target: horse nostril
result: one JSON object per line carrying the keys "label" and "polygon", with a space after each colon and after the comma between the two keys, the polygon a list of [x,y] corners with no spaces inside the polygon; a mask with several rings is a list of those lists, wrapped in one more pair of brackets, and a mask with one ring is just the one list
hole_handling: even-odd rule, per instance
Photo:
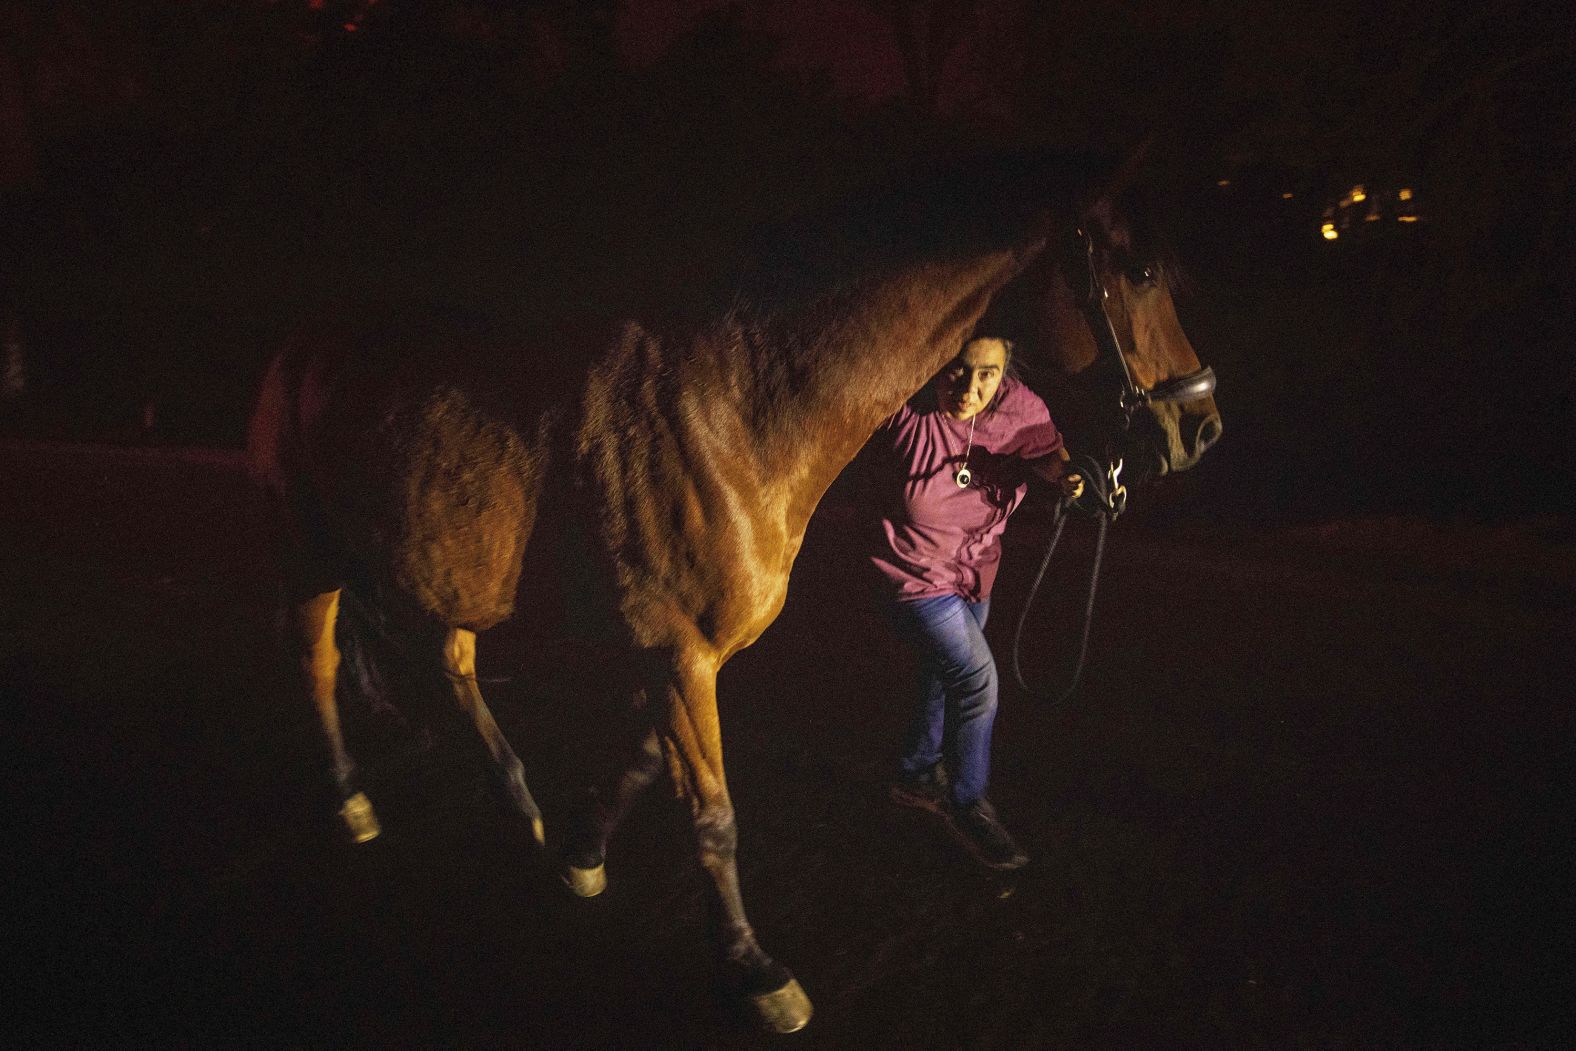
{"label": "horse nostril", "polygon": [[1201,423],[1196,434],[1195,455],[1200,455],[1218,441],[1222,433],[1223,429],[1220,417],[1216,414],[1205,418]]}

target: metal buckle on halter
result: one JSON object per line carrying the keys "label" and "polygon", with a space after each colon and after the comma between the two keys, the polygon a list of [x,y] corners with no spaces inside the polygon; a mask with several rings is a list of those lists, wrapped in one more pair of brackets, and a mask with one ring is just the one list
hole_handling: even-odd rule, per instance
{"label": "metal buckle on halter", "polygon": [[1125,486],[1120,483],[1119,478],[1123,468],[1123,460],[1119,459],[1108,468],[1108,506],[1112,519],[1125,511],[1127,493]]}

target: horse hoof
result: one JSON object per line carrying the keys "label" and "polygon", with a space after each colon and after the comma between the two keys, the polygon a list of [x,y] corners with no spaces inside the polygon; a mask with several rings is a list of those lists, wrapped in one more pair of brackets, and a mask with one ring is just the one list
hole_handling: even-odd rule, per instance
{"label": "horse hoof", "polygon": [[750,1005],[757,1020],[762,1028],[770,1032],[785,1034],[799,1031],[807,1025],[812,1015],[812,1004],[797,979],[790,978],[784,985],[775,991],[749,997]]}
{"label": "horse hoof", "polygon": [[605,866],[600,864],[590,868],[582,868],[566,864],[561,875],[563,881],[575,895],[584,898],[590,898],[599,895],[606,889],[607,881]]}
{"label": "horse hoof", "polygon": [[346,826],[354,843],[364,843],[376,838],[380,834],[381,829],[370,801],[363,792],[358,791],[344,802],[340,810],[340,815]]}

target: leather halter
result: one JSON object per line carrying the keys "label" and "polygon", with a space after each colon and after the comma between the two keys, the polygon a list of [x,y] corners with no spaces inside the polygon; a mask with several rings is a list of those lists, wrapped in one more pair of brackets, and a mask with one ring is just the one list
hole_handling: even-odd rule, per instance
{"label": "leather halter", "polygon": [[[1075,232],[1084,249],[1088,280],[1081,305],[1088,319],[1099,353],[1115,359],[1120,368],[1122,387],[1119,400],[1124,431],[1130,429],[1134,412],[1145,404],[1184,402],[1207,396],[1216,389],[1216,377],[1208,365],[1142,389],[1135,382],[1105,304],[1109,297],[1096,265],[1094,240],[1082,226]],[[1086,478],[1085,494],[1077,503],[1098,518],[1098,530],[1087,590],[1079,650],[1070,682],[1054,703],[1063,704],[1077,689],[1084,669],[1107,526],[1125,510],[1127,490],[1121,483],[1122,459],[1113,458],[1108,444],[1106,461],[1075,455],[1070,463]],[[1027,693],[1030,689],[1020,667],[1021,639],[1026,621],[1061,536],[1072,500],[1062,499],[1055,508],[1055,529],[1021,611],[1013,640],[1012,665],[1016,681]]]}
{"label": "leather halter", "polygon": [[1122,388],[1119,401],[1124,430],[1130,428],[1134,412],[1140,407],[1152,403],[1174,403],[1194,400],[1212,394],[1216,387],[1216,378],[1211,367],[1206,366],[1163,381],[1149,388],[1140,388],[1135,381],[1106,306],[1109,295],[1097,268],[1093,237],[1080,226],[1075,232],[1083,247],[1087,265],[1088,284],[1083,293],[1082,306],[1087,315],[1099,352],[1115,360],[1120,370]]}

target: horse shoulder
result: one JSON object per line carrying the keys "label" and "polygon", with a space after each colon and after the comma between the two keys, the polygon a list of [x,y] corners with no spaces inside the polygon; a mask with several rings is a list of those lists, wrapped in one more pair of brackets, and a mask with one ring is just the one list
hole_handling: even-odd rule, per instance
{"label": "horse shoulder", "polygon": [[728,349],[715,331],[660,333],[632,324],[590,378],[576,438],[578,468],[597,501],[597,533],[616,569],[622,613],[640,644],[647,647],[702,646],[724,656],[753,641],[781,608],[796,540],[788,523],[791,500],[782,479],[774,477],[763,447],[752,389],[729,364]]}

